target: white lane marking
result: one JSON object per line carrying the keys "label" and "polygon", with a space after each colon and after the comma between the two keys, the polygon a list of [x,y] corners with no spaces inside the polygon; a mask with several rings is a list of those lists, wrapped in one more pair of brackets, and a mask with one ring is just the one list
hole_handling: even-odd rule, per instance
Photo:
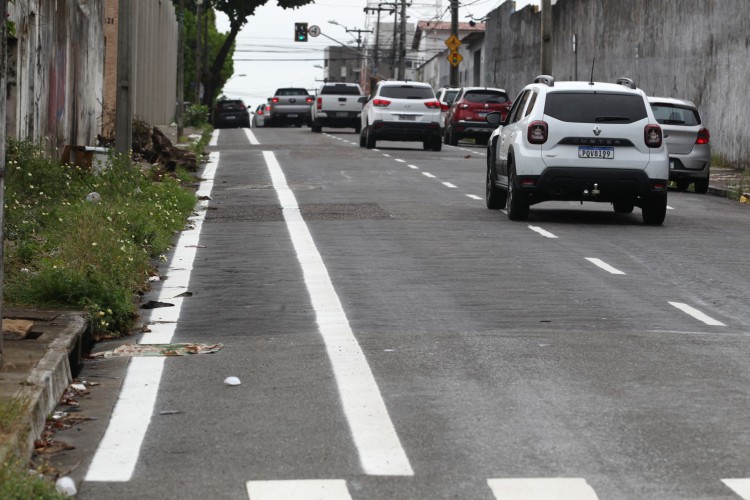
{"label": "white lane marking", "polygon": [[466,194],[466,196],[472,199],[477,200],[482,200],[482,198],[478,196],[471,194]]}
{"label": "white lane marking", "polygon": [[353,333],[325,265],[299,209],[296,199],[273,152],[263,152],[284,216],[293,245],[302,269],[305,283],[314,309],[319,330],[325,344],[337,384],[344,412],[365,473],[372,475],[413,475],[413,471],[393,425],[369,365]]}
{"label": "white lane marking", "polygon": [[383,152],[383,156],[386,157],[390,158],[391,156],[390,154],[384,153]]}
{"label": "white lane marking", "polygon": [[529,225],[528,228],[537,233],[548,238],[555,239],[559,238],[558,237],[552,233],[543,229],[542,228],[537,226]]}
{"label": "white lane marking", "polygon": [[[164,357],[144,358],[131,358],[120,392],[105,433],[98,446],[84,480],[94,482],[125,482],[130,480],[138,460],[140,450],[152,417],[165,361]],[[169,343],[174,335],[182,303],[182,299],[175,299],[179,289],[187,289],[206,212],[207,201],[201,201],[203,208],[193,219],[193,228],[182,232],[178,240],[167,273],[169,286],[162,287],[157,301],[173,303],[175,307],[165,308],[152,316],[151,320],[157,322],[150,326],[151,332],[144,335],[139,343]],[[202,175],[202,181],[196,195],[209,197],[213,186],[214,176],[219,163],[220,153],[212,152]]]}
{"label": "white lane marking", "polygon": [[219,135],[219,129],[214,129],[211,136],[208,146],[214,147],[217,146],[218,139]]}
{"label": "white lane marking", "polygon": [[670,300],[669,304],[679,309],[698,320],[710,326],[726,326],[725,324],[719,321],[714,319],[702,312],[686,304],[677,302],[671,302]]}
{"label": "white lane marking", "polygon": [[740,479],[722,479],[721,481],[738,495],[745,500],[750,500],[750,479],[746,478]]}
{"label": "white lane marking", "polygon": [[456,188],[458,187],[449,182],[442,182],[442,184],[449,188]]}
{"label": "white lane marking", "polygon": [[603,261],[597,258],[587,258],[585,259],[592,263],[598,267],[612,274],[619,275],[624,275],[627,274],[617,269]]}
{"label": "white lane marking", "polygon": [[246,484],[249,500],[352,500],[344,480],[278,480],[276,481],[248,481]]}
{"label": "white lane marking", "polygon": [[674,208],[668,205],[667,208],[669,210],[673,210]]}
{"label": "white lane marking", "polygon": [[394,161],[402,163],[405,163],[405,160],[396,158],[395,160],[394,158]]}
{"label": "white lane marking", "polygon": [[531,500],[597,500],[598,496],[591,486],[582,478],[513,478],[511,479],[488,479],[487,482],[496,499]]}
{"label": "white lane marking", "polygon": [[436,177],[432,174],[428,172],[422,172],[423,175],[429,178],[434,178]]}
{"label": "white lane marking", "polygon": [[249,140],[251,145],[260,145],[260,143],[250,129],[244,129],[247,136]]}
{"label": "white lane marking", "polygon": [[408,167],[414,169],[419,169],[419,167],[415,165],[411,164],[409,164]]}

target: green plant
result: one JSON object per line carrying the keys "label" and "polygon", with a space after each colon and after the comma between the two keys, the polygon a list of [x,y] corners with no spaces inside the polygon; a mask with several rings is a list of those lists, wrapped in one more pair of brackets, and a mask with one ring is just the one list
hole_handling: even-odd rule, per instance
{"label": "green plant", "polygon": [[30,471],[15,461],[10,460],[0,465],[0,498],[8,500],[26,500],[30,499],[41,500],[55,500],[68,498],[57,492],[54,484],[35,471]]}
{"label": "green plant", "polygon": [[208,117],[209,109],[207,105],[196,105],[194,104],[187,108],[184,115],[184,126],[198,128],[208,124]]}
{"label": "green plant", "polygon": [[[79,166],[61,165],[45,157],[37,145],[21,142],[9,141],[6,175],[5,233],[6,237],[4,298],[7,302],[22,305],[81,308],[88,311],[94,320],[95,331],[100,334],[123,334],[128,332],[136,316],[135,299],[148,285],[147,278],[151,271],[152,262],[169,248],[177,231],[181,230],[195,203],[195,193],[184,188],[176,177],[133,165],[127,157],[112,155],[107,169],[99,173]],[[99,200],[87,202],[87,197]]]}

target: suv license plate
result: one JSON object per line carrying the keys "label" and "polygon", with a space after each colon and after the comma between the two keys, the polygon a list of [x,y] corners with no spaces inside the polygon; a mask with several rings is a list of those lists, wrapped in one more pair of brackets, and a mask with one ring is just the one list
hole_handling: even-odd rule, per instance
{"label": "suv license plate", "polygon": [[614,159],[614,147],[599,147],[579,146],[578,151],[578,158],[583,158]]}
{"label": "suv license plate", "polygon": [[399,120],[406,121],[414,121],[416,120],[416,116],[414,115],[399,115]]}
{"label": "suv license plate", "polygon": [[294,118],[298,117],[298,114],[288,114],[287,117],[290,118]]}
{"label": "suv license plate", "polygon": [[349,116],[348,112],[336,112],[336,116],[339,117],[347,117]]}

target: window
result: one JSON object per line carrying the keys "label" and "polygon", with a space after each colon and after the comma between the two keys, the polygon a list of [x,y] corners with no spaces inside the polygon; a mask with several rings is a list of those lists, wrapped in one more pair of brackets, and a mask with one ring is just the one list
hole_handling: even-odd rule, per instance
{"label": "window", "polygon": [[521,111],[523,108],[531,92],[530,90],[525,90],[519,97],[511,109],[509,113],[508,124],[517,122],[520,118]]}
{"label": "window", "polygon": [[422,100],[427,99],[434,99],[434,93],[430,87],[413,86],[409,85],[404,85],[402,86],[386,86],[382,87],[379,94],[381,97],[385,97],[405,99],[418,99]]}
{"label": "window", "polygon": [[639,95],[633,94],[605,93],[597,92],[548,92],[545,107],[545,114],[562,121],[580,123],[614,123],[623,124],[632,123],[648,117],[647,112],[643,98]]}
{"label": "window", "polygon": [[695,126],[701,123],[700,117],[697,110],[691,107],[675,105],[668,103],[652,103],[651,106],[657,122],[661,124],[672,125]]}
{"label": "window", "polygon": [[533,91],[530,91],[530,95],[528,104],[524,116],[528,116],[532,111],[536,101],[537,96],[537,92]]}
{"label": "window", "polygon": [[493,103],[497,104],[509,101],[507,94],[497,91],[484,89],[480,90],[468,90],[463,97],[466,101],[474,103]]}

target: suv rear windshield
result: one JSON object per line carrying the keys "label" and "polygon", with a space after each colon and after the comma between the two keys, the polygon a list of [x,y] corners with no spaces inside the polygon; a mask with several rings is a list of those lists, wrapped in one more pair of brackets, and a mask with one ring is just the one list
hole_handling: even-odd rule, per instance
{"label": "suv rear windshield", "polygon": [[385,86],[380,89],[380,97],[386,97],[404,99],[417,99],[422,100],[435,98],[432,88],[428,87],[404,85],[402,86]]}
{"label": "suv rear windshield", "polygon": [[302,88],[284,88],[282,89],[278,89],[275,95],[278,96],[305,96],[309,95],[307,90]]}
{"label": "suv rear windshield", "polygon": [[359,89],[355,86],[347,85],[330,85],[322,87],[320,94],[323,95],[360,95]]}
{"label": "suv rear windshield", "polygon": [[551,92],[547,94],[545,106],[545,114],[562,121],[581,123],[612,123],[623,124],[632,123],[648,117],[643,97],[639,95],[614,93],[592,92]]}
{"label": "suv rear windshield", "polygon": [[486,90],[475,90],[473,91],[467,91],[463,98],[464,99],[469,102],[476,103],[494,103],[498,104],[507,102],[509,100],[507,94],[502,92]]}
{"label": "suv rear windshield", "polygon": [[227,100],[223,101],[219,101],[216,105],[216,109],[221,110],[240,109],[244,109],[245,105],[243,101],[239,100]]}
{"label": "suv rear windshield", "polygon": [[452,104],[457,96],[459,91],[457,90],[448,90],[444,92],[443,96],[442,101],[448,104]]}
{"label": "suv rear windshield", "polygon": [[686,107],[665,103],[652,103],[651,106],[656,119],[659,124],[693,126],[699,125],[701,121],[697,110],[691,107]]}

